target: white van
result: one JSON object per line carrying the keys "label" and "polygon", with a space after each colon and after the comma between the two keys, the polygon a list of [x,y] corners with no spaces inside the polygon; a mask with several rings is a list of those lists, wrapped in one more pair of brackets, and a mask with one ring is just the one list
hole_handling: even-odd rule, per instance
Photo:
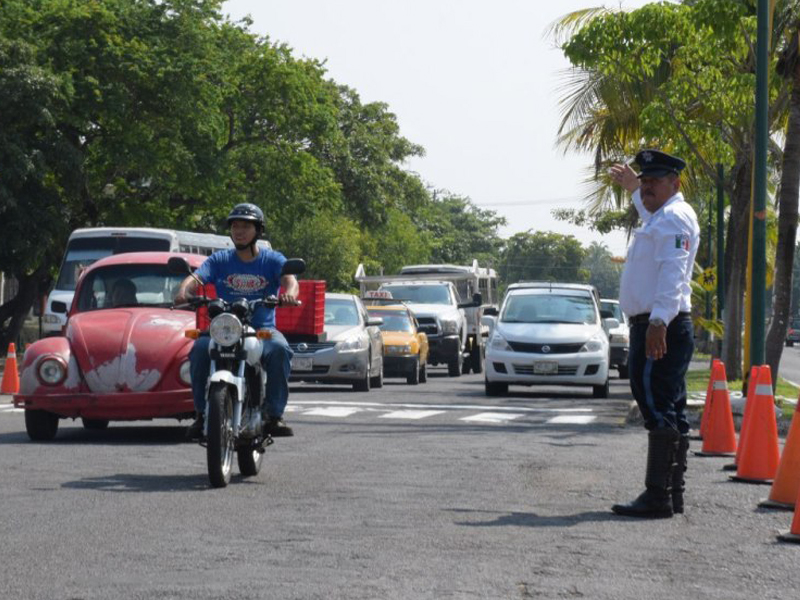
{"label": "white van", "polygon": [[[77,229],[70,235],[55,286],[48,296],[42,319],[42,331],[45,336],[60,335],[66,323],[66,313],[70,308],[77,281],[85,268],[97,260],[110,255],[131,252],[153,251],[184,252],[195,254],[209,255],[218,250],[234,247],[229,237],[220,235],[154,228],[108,227]],[[266,249],[272,248],[269,243],[261,239],[259,246]],[[58,312],[53,310],[53,303],[57,303]]]}

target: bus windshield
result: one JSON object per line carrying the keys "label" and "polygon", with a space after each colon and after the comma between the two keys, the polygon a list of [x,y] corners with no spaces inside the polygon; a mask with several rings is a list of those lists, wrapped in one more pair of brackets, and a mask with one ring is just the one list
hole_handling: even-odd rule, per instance
{"label": "bus windshield", "polygon": [[102,237],[85,237],[72,239],[68,245],[55,288],[62,290],[74,291],[81,272],[87,267],[99,259],[110,255],[131,252],[154,251],[171,251],[171,241],[165,238],[118,236],[104,236]]}

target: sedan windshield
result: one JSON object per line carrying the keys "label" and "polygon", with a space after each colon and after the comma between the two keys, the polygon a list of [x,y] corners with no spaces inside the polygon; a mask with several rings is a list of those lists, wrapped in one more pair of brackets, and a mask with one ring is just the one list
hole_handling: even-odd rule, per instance
{"label": "sedan windshield", "polygon": [[605,302],[601,301],[601,311],[608,311],[612,317],[617,319],[620,323],[624,323],[624,321],[620,307],[618,303],[610,302]]}
{"label": "sedan windshield", "polygon": [[138,306],[172,306],[174,297],[185,275],[169,272],[167,266],[162,264],[128,264],[110,266],[94,270],[86,275],[85,280],[81,282],[76,308],[80,312],[102,309]]}
{"label": "sedan windshield", "polygon": [[327,325],[354,326],[359,324],[359,320],[357,308],[354,302],[348,299],[336,299],[326,298],[325,303],[325,313],[324,324]]}
{"label": "sedan windshield", "polygon": [[444,285],[383,285],[380,289],[391,293],[393,298],[413,303],[422,304],[451,304],[451,300],[448,286]]}
{"label": "sedan windshield", "polygon": [[507,299],[500,320],[507,323],[551,323],[594,324],[598,321],[593,300],[590,296],[548,294],[518,294],[510,295]]}

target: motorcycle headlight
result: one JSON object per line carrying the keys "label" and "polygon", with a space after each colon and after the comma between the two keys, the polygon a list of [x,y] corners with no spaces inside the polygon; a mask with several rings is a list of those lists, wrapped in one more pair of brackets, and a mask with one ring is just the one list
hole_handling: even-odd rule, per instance
{"label": "motorcycle headlight", "polygon": [[66,376],[66,366],[60,359],[54,358],[46,358],[40,362],[37,371],[38,377],[43,384],[53,386],[58,385],[63,382]]}
{"label": "motorcycle headlight", "polygon": [[190,365],[190,361],[186,359],[181,365],[179,371],[179,377],[182,382],[188,385],[191,385]]}
{"label": "motorcycle headlight", "polygon": [[242,332],[242,325],[239,319],[235,315],[228,313],[224,313],[215,317],[211,322],[209,332],[212,339],[220,346],[232,346],[240,339]]}
{"label": "motorcycle headlight", "polygon": [[361,350],[365,347],[361,336],[354,336],[342,342],[339,342],[339,352],[353,352]]}
{"label": "motorcycle headlight", "polygon": [[490,347],[495,350],[502,351],[512,351],[512,349],[502,335],[495,331],[491,339],[490,343]]}
{"label": "motorcycle headlight", "polygon": [[598,352],[602,350],[604,346],[603,339],[602,335],[598,334],[589,339],[583,346],[579,352]]}
{"label": "motorcycle headlight", "polygon": [[458,333],[458,324],[456,320],[441,319],[441,324],[442,330],[444,334],[454,334]]}

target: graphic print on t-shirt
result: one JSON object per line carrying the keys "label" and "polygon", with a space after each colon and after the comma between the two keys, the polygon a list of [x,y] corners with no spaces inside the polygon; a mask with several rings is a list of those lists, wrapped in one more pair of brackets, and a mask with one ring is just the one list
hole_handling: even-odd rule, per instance
{"label": "graphic print on t-shirt", "polygon": [[266,278],[260,275],[246,274],[239,273],[228,275],[224,280],[225,286],[234,293],[244,295],[249,295],[263,291],[267,288],[268,283]]}

